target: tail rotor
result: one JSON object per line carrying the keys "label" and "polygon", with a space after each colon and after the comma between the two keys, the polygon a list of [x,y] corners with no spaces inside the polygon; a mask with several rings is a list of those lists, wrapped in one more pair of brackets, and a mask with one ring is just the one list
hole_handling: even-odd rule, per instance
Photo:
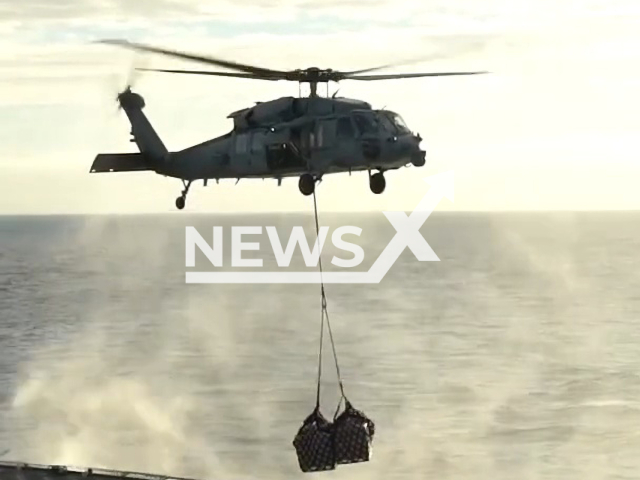
{"label": "tail rotor", "polygon": [[117,112],[122,109],[121,103],[122,95],[131,93],[132,88],[138,80],[145,62],[141,61],[140,57],[134,58],[130,65],[126,75],[123,81],[123,76],[115,73],[110,76],[109,84],[109,92],[108,96],[113,98],[117,105]]}

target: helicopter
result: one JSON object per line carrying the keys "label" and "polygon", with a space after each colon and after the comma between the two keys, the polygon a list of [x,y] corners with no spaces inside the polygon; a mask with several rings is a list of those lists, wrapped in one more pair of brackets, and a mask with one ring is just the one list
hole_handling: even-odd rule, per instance
{"label": "helicopter", "polygon": [[[135,70],[183,74],[205,75],[274,81],[282,80],[310,84],[310,96],[288,96],[257,103],[253,106],[232,112],[227,117],[233,120],[233,129],[227,133],[179,151],[168,150],[143,112],[145,101],[141,95],[132,91],[130,85],[117,95],[117,101],[131,123],[130,141],[138,147],[138,153],[101,153],[95,156],[90,173],[151,171],[161,175],[182,180],[183,190],[175,201],[176,209],[183,210],[191,184],[197,180],[203,180],[205,188],[209,180],[235,179],[276,179],[280,187],[283,178],[299,177],[298,188],[304,196],[313,194],[317,185],[327,174],[368,171],[370,190],[375,194],[382,194],[386,188],[385,172],[408,166],[423,167],[426,162],[426,151],[421,148],[422,137],[412,132],[398,113],[384,109],[374,109],[367,101],[328,95],[328,82],[347,80],[369,81],[423,77],[482,74],[487,72],[448,72],[434,73],[368,74],[392,65],[345,72],[315,67],[285,71],[270,69],[122,40],[101,40],[97,42],[149,53],[154,53],[228,69],[233,71],[186,70],[139,68]],[[318,86],[327,83],[327,97],[318,95]]]}

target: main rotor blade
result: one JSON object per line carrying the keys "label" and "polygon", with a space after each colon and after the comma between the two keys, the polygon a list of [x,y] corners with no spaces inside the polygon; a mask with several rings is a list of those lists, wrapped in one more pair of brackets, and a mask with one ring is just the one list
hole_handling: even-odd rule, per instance
{"label": "main rotor blade", "polygon": [[111,39],[97,41],[100,43],[114,45],[141,51],[160,54],[197,62],[208,64],[243,72],[250,73],[257,75],[284,78],[286,72],[268,69],[215,58],[207,56],[197,55],[185,52],[170,50],[137,43],[130,42],[125,40]]}
{"label": "main rotor blade", "polygon": [[138,70],[159,72],[184,74],[207,75],[254,79],[275,81],[280,80],[280,78],[269,76],[261,76],[249,73],[220,72],[203,70],[192,70],[170,69],[139,68]]}
{"label": "main rotor blade", "polygon": [[428,73],[416,73],[398,74],[366,75],[346,76],[343,80],[363,80],[367,81],[378,80],[394,79],[413,78],[424,77],[447,76],[473,75],[480,74],[485,74],[490,72],[484,71],[480,71],[476,72],[450,72]]}
{"label": "main rotor blade", "polygon": [[402,66],[405,66],[417,63],[423,62],[432,57],[429,56],[425,57],[419,57],[396,62],[394,63],[375,67],[352,71],[344,71],[336,72],[342,75],[349,76],[359,74],[371,72],[384,69]]}
{"label": "main rotor blade", "polygon": [[394,67],[407,64],[403,62],[401,63],[397,63],[391,64],[375,67],[364,69],[352,71],[346,71],[348,72],[343,71],[335,72],[335,73],[345,77],[353,75],[365,73],[380,70]]}

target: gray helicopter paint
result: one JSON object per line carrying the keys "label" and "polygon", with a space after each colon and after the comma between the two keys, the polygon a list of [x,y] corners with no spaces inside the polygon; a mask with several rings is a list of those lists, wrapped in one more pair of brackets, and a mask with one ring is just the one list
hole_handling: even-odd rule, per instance
{"label": "gray helicopter paint", "polygon": [[[147,169],[163,175],[189,181],[209,179],[240,178],[280,178],[311,173],[318,177],[324,174],[374,169],[393,170],[412,163],[419,164],[420,151],[418,139],[408,131],[403,134],[384,129],[382,123],[377,130],[367,135],[359,134],[353,115],[366,115],[375,120],[385,112],[373,111],[367,102],[350,99],[303,98],[285,97],[258,104],[230,115],[234,122],[234,131],[177,152],[168,152],[143,112],[145,105],[143,97],[128,90],[119,95],[118,99],[131,124],[132,138],[142,155],[134,162],[130,154],[126,154],[127,163],[116,154],[97,155],[91,172],[142,170]],[[280,145],[288,145],[299,150],[299,163],[275,168],[268,165],[267,148],[275,148]],[[377,158],[366,158],[360,143],[368,140],[380,144],[380,152]],[[340,119],[349,122],[354,135],[349,137],[340,136],[336,130]],[[300,143],[292,145],[292,130],[302,129]],[[251,124],[247,124],[246,118],[251,118]]]}
{"label": "gray helicopter paint", "polygon": [[283,97],[278,99],[258,104],[254,106],[231,113],[227,118],[234,118],[234,129],[246,129],[256,125],[269,126],[277,123],[286,122],[307,115],[320,116],[343,113],[347,113],[355,109],[371,109],[371,105],[365,101],[341,98],[331,99],[319,97],[305,98]]}
{"label": "gray helicopter paint", "polygon": [[421,137],[412,133],[397,114],[387,111],[373,110],[370,104],[361,100],[342,98],[325,98],[318,96],[318,84],[348,80],[365,81],[460,75],[474,75],[489,72],[447,72],[380,74],[370,74],[393,65],[387,65],[352,71],[342,71],[313,67],[291,70],[277,70],[186,52],[166,49],[124,40],[111,39],[97,42],[224,68],[231,71],[168,69],[137,69],[167,73],[255,79],[266,81],[291,81],[310,84],[310,95],[306,98],[282,97],[233,112],[227,116],[233,121],[233,131],[178,152],[168,152],[142,111],[145,101],[128,88],[117,97],[132,125],[132,140],[139,148],[141,154],[99,154],[92,163],[91,172],[135,171],[150,170],[162,175],[178,178],[183,181],[184,189],[175,206],[182,210],[192,181],[227,178],[274,178],[279,180],[288,176],[300,176],[299,189],[305,196],[313,193],[316,183],[324,174],[368,170],[371,191],[379,195],[385,188],[384,172],[410,165],[420,167],[425,164],[426,152],[420,148]]}

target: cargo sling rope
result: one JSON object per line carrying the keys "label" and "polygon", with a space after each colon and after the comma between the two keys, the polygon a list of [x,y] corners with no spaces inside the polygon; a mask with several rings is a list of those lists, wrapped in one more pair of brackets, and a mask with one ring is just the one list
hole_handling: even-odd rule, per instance
{"label": "cargo sling rope", "polygon": [[[317,393],[316,404],[316,408],[319,412],[320,404],[320,393],[322,366],[322,356],[323,346],[324,328],[325,318],[330,338],[341,396],[334,418],[334,421],[340,408],[340,405],[343,399],[348,403],[345,393],[340,371],[337,355],[328,313],[326,295],[323,280],[322,257],[320,249],[318,261],[321,284],[321,311],[320,334],[318,362]],[[318,248],[320,248],[319,241],[319,224],[315,190],[313,194],[315,217],[315,221],[318,243]]]}
{"label": "cargo sling rope", "polygon": [[[352,406],[345,394],[327,308],[327,300],[322,275],[321,249],[318,257],[321,289],[321,319],[318,364],[316,403],[315,409],[304,421],[293,442],[298,458],[299,466],[303,472],[312,472],[334,470],[338,464],[351,464],[369,461],[371,454],[371,445],[375,430],[374,422]],[[327,325],[333,353],[341,396],[332,422],[328,421],[320,411],[320,392],[322,369],[322,357],[325,319]],[[313,194],[318,249],[320,235],[316,197],[315,190]],[[344,399],[345,407],[343,412],[339,414],[341,404]]]}

